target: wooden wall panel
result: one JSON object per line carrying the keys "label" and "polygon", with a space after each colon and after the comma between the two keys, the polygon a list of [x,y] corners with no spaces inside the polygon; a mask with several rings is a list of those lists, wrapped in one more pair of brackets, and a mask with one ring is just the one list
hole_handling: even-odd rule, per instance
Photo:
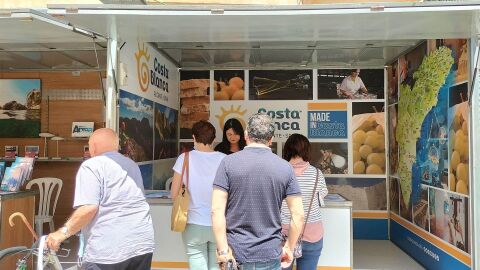
{"label": "wooden wall panel", "polygon": [[[90,121],[95,123],[95,128],[99,128],[104,126],[103,112],[104,108],[103,101],[99,100],[52,100],[48,102],[43,98],[41,106],[41,132],[48,132],[65,138],[66,141],[59,141],[59,155],[63,157],[83,157],[83,146],[89,143],[86,139],[71,139],[71,124],[75,121]],[[99,72],[81,72],[79,76],[74,76],[69,72],[5,72],[0,74],[0,79],[40,79],[42,91],[46,90],[71,89],[101,89],[101,84],[99,76]],[[19,155],[23,157],[25,145],[40,145],[40,155],[43,156],[44,142],[43,138],[0,138],[0,156],[4,156],[4,145],[19,145]],[[56,142],[48,140],[48,148],[49,156],[56,156]]]}
{"label": "wooden wall panel", "polygon": [[[88,145],[88,139],[81,139],[71,138],[71,126],[73,121],[90,121],[95,123],[95,128],[104,127],[103,113],[104,107],[102,100],[50,100],[48,107],[46,99],[43,99],[41,109],[41,132],[49,132],[64,137],[66,141],[59,141],[59,157],[83,157],[83,149],[84,145]],[[56,177],[63,180],[63,187],[58,202],[55,217],[55,228],[61,227],[73,211],[72,207],[73,203],[75,183],[75,176],[81,162],[55,161],[36,161],[32,178],[47,177]],[[81,72],[79,76],[74,76],[69,72],[5,72],[0,74],[0,79],[40,79],[42,91],[64,90],[73,89],[101,89],[101,82],[98,72]],[[43,156],[44,142],[43,138],[0,138],[0,156],[4,156],[4,145],[19,145],[19,155],[24,157],[24,145],[40,145],[40,156]],[[56,155],[56,142],[48,139],[48,156],[52,157]],[[48,234],[48,226],[44,225],[44,232]]]}
{"label": "wooden wall panel", "polygon": [[[1,212],[0,223],[1,234],[0,249],[2,249],[13,246],[23,246],[30,247],[33,243],[33,237],[26,227],[19,218],[14,218],[15,226],[10,227],[8,220],[10,215],[16,212],[20,212],[24,214],[28,221],[33,226],[35,197],[33,196],[32,196],[2,200],[1,205]],[[10,256],[0,262],[0,269],[15,269],[16,260],[22,256],[19,255],[15,256]]]}

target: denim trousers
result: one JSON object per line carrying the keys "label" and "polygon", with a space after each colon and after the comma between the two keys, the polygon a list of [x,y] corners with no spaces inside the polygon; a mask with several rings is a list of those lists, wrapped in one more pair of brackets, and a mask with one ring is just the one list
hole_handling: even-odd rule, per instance
{"label": "denim trousers", "polygon": [[295,259],[294,263],[290,267],[285,269],[292,270],[295,262],[296,264],[296,270],[317,270],[318,261],[323,247],[323,238],[317,242],[313,243],[302,241],[302,257]]}
{"label": "denim trousers", "polygon": [[216,252],[216,247],[215,240],[211,226],[205,226],[193,224],[187,224],[185,231],[182,234],[182,238],[187,254],[189,262],[189,269],[196,270],[218,270],[219,268],[217,263]]}
{"label": "denim trousers", "polygon": [[247,263],[241,264],[240,269],[241,270],[281,270],[280,261],[281,260],[273,260],[271,261],[265,262]]}

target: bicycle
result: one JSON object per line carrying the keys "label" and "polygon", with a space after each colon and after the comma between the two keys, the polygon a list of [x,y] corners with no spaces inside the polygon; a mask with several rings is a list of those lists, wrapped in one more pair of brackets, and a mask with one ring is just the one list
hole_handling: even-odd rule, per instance
{"label": "bicycle", "polygon": [[22,254],[23,256],[17,260],[15,270],[27,270],[30,260],[33,256],[37,256],[36,265],[36,270],[64,270],[58,258],[59,257],[69,257],[70,249],[60,249],[67,253],[63,255],[57,255],[55,251],[47,249],[45,247],[46,236],[38,237],[29,223],[25,217],[22,213],[16,212],[11,215],[9,219],[10,226],[14,227],[13,218],[19,216],[32,234],[35,240],[34,244],[29,248],[22,246],[17,246],[4,249],[0,251],[0,261],[8,256],[10,256]]}

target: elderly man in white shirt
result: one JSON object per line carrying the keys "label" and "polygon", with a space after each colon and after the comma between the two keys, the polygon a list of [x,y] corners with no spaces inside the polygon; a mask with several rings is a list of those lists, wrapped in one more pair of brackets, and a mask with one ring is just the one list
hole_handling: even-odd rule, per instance
{"label": "elderly man in white shirt", "polygon": [[339,88],[339,90],[343,96],[345,96],[350,99],[354,97],[354,95],[358,92],[363,93],[367,93],[368,91],[365,86],[362,80],[359,76],[360,72],[360,69],[356,69],[352,70],[351,75],[350,75],[343,79],[343,80]]}

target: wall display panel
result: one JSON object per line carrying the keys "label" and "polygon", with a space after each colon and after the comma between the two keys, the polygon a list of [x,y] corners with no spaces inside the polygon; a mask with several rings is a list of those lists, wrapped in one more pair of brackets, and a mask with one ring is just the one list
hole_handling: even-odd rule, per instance
{"label": "wall display panel", "polygon": [[318,82],[318,99],[384,99],[384,69],[319,69],[317,78]]}
{"label": "wall display panel", "polygon": [[[390,131],[395,133],[398,144],[399,159],[397,172],[400,180],[400,215],[415,227],[406,226],[407,230],[414,231],[419,228],[423,229],[430,250],[441,249],[445,251],[435,254],[437,267],[445,267],[454,261],[464,264],[468,269],[471,263],[470,248],[469,184],[473,180],[469,178],[469,132],[468,128],[469,108],[467,95],[469,85],[467,40],[431,40],[421,44],[416,49],[399,58],[399,96],[396,122],[393,116],[393,105],[389,107],[390,119]],[[428,265],[431,260],[420,255],[412,255],[423,264]],[[404,241],[401,237],[393,236],[393,241],[397,243]],[[390,153],[395,150],[390,148]]]}
{"label": "wall display panel", "polygon": [[244,87],[245,87],[244,80],[244,70],[214,70],[214,101],[227,100],[245,100],[245,94]]}
{"label": "wall display panel", "polygon": [[386,170],[385,147],[385,111],[384,113],[385,103],[381,102],[354,102],[352,105],[352,120],[353,162],[353,170],[354,174],[385,174]]}
{"label": "wall display panel", "polygon": [[143,164],[139,165],[140,170],[143,180],[144,189],[148,190],[152,189],[153,170],[153,165],[150,163],[146,163],[148,164]]}
{"label": "wall display panel", "polygon": [[153,101],[141,97],[126,91],[120,89],[119,100],[120,104],[119,117],[120,152],[137,162],[148,161],[153,160]]}
{"label": "wall display panel", "polygon": [[170,190],[173,174],[173,167],[176,161],[176,157],[171,159],[164,159],[157,161],[153,161],[153,169],[152,190]]}
{"label": "wall display panel", "polygon": [[399,83],[398,76],[398,63],[396,60],[391,66],[387,67],[387,83],[388,103],[391,104],[398,102],[398,81]]}
{"label": "wall display panel", "polygon": [[326,183],[330,194],[331,193],[338,193],[345,197],[353,202],[353,210],[387,210],[386,181],[384,178],[342,178],[326,177]]}
{"label": "wall display panel", "polygon": [[41,124],[40,114],[41,104],[41,83],[39,79],[0,79],[0,138],[36,138],[40,132]]}
{"label": "wall display panel", "polygon": [[154,124],[155,141],[154,152],[154,160],[177,157],[178,153],[177,149],[178,125],[178,111],[157,103],[155,103],[154,116],[155,123]]}
{"label": "wall display panel", "polygon": [[313,75],[313,70],[249,70],[249,100],[313,100],[313,83],[312,79]]}
{"label": "wall display panel", "polygon": [[348,143],[325,143],[311,142],[311,159],[310,163],[321,170],[323,174],[327,175],[330,174],[348,174]]}
{"label": "wall display panel", "polygon": [[389,106],[388,105],[389,125],[389,155],[390,175],[395,175],[397,174],[398,164],[398,142],[396,136],[396,132],[398,112],[398,104],[394,104]]}
{"label": "wall display panel", "polygon": [[400,188],[398,179],[390,176],[389,181],[389,199],[390,211],[398,215],[399,215],[400,204],[400,200],[399,196],[400,192]]}
{"label": "wall display panel", "polygon": [[440,238],[454,246],[466,252],[469,252],[468,206],[468,198],[466,197],[451,193],[440,189],[431,188],[429,193],[430,199],[430,232]]}
{"label": "wall display panel", "polygon": [[180,74],[180,139],[192,139],[191,129],[194,123],[201,120],[209,120],[210,104],[210,71],[181,71]]}

